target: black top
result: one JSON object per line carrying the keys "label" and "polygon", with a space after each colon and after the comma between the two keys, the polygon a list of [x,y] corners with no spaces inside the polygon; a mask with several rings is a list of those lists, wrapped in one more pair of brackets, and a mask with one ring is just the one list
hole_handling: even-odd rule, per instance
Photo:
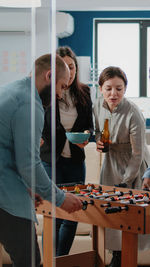
{"label": "black top", "polygon": [[[92,103],[90,97],[86,105],[77,104],[76,106],[77,112],[77,118],[71,130],[71,132],[82,132],[85,130],[89,130],[92,135],[93,129],[92,108]],[[45,115],[45,122],[43,132],[44,145],[41,147],[41,157],[42,161],[44,161],[48,163],[51,163],[51,107],[50,107],[46,110]],[[60,121],[60,114],[58,100],[56,102],[56,160],[58,160],[63,150],[66,140],[65,130],[63,126]],[[85,157],[84,149],[80,148],[76,145],[69,142],[71,152],[71,156],[74,162],[80,162],[84,161]]]}

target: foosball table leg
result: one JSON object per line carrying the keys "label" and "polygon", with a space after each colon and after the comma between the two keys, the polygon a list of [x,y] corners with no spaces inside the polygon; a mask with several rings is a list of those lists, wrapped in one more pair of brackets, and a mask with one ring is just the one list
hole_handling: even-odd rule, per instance
{"label": "foosball table leg", "polygon": [[93,246],[93,250],[96,251],[96,267],[105,267],[105,228],[100,226],[97,226],[93,225],[93,232],[92,236]]}
{"label": "foosball table leg", "polygon": [[138,244],[138,234],[134,233],[124,232],[123,230],[122,235],[122,252],[121,267],[137,267],[137,262]]}
{"label": "foosball table leg", "polygon": [[44,226],[43,230],[44,228],[43,237],[43,267],[53,267],[53,258],[54,260],[53,251],[53,219],[51,217],[45,216],[44,217]]}

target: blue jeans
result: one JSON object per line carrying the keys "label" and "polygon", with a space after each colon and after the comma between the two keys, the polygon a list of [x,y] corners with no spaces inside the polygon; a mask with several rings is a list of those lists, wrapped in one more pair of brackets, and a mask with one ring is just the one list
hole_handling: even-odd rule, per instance
{"label": "blue jeans", "polygon": [[[75,182],[77,183],[82,181],[83,183],[85,180],[85,164],[84,162],[78,163],[74,163],[71,158],[66,158],[60,157],[56,164],[56,183],[58,184]],[[61,219],[56,219],[56,256],[58,256],[67,255],[69,252],[73,242],[77,226],[77,222],[70,221]],[[51,167],[49,163],[43,162],[43,164],[50,178],[51,178]]]}

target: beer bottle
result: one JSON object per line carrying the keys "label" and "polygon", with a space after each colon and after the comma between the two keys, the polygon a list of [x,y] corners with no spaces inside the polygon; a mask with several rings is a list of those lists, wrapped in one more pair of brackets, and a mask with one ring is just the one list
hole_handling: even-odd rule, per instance
{"label": "beer bottle", "polygon": [[109,132],[109,128],[108,119],[106,119],[104,123],[104,128],[102,132],[101,133],[101,137],[100,141],[103,142],[104,148],[103,147],[102,152],[108,152],[109,150],[109,136],[110,136]]}

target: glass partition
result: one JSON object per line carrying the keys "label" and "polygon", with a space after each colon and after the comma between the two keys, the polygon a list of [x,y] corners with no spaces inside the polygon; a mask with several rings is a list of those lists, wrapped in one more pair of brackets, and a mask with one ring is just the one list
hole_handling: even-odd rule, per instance
{"label": "glass partition", "polygon": [[[32,197],[35,201],[35,194],[36,172],[35,168],[36,162],[36,133],[36,107],[37,103],[36,98],[36,93],[35,68],[34,63],[37,58],[45,54],[52,53],[51,78],[51,95],[52,117],[52,134],[51,138],[52,144],[52,179],[55,184],[55,99],[56,95],[55,90],[55,62],[56,40],[56,12],[55,1],[51,0],[52,1],[42,1],[42,6],[37,8],[36,7],[28,8],[29,7],[22,8],[0,7],[0,73],[0,88],[9,83],[31,76],[31,107],[26,111],[31,117],[31,141],[30,139],[31,160],[30,164],[31,168],[31,185]],[[35,267],[35,248],[33,244],[32,250],[32,267]],[[33,226],[31,243],[34,244],[35,237],[34,228]],[[55,204],[55,191],[53,191],[52,200]],[[55,221],[53,221],[53,235],[55,235]],[[41,254],[43,254],[42,243],[41,239]],[[26,158],[20,158],[20,161],[26,161]],[[53,245],[55,248],[55,236],[54,239]],[[55,249],[53,249],[53,256],[55,253]],[[53,266],[55,266],[55,262],[53,262]],[[31,210],[34,208],[31,205]],[[55,207],[52,211],[55,212]],[[32,218],[34,222],[34,216]]]}
{"label": "glass partition", "polygon": [[150,27],[147,27],[147,96],[150,97]]}

